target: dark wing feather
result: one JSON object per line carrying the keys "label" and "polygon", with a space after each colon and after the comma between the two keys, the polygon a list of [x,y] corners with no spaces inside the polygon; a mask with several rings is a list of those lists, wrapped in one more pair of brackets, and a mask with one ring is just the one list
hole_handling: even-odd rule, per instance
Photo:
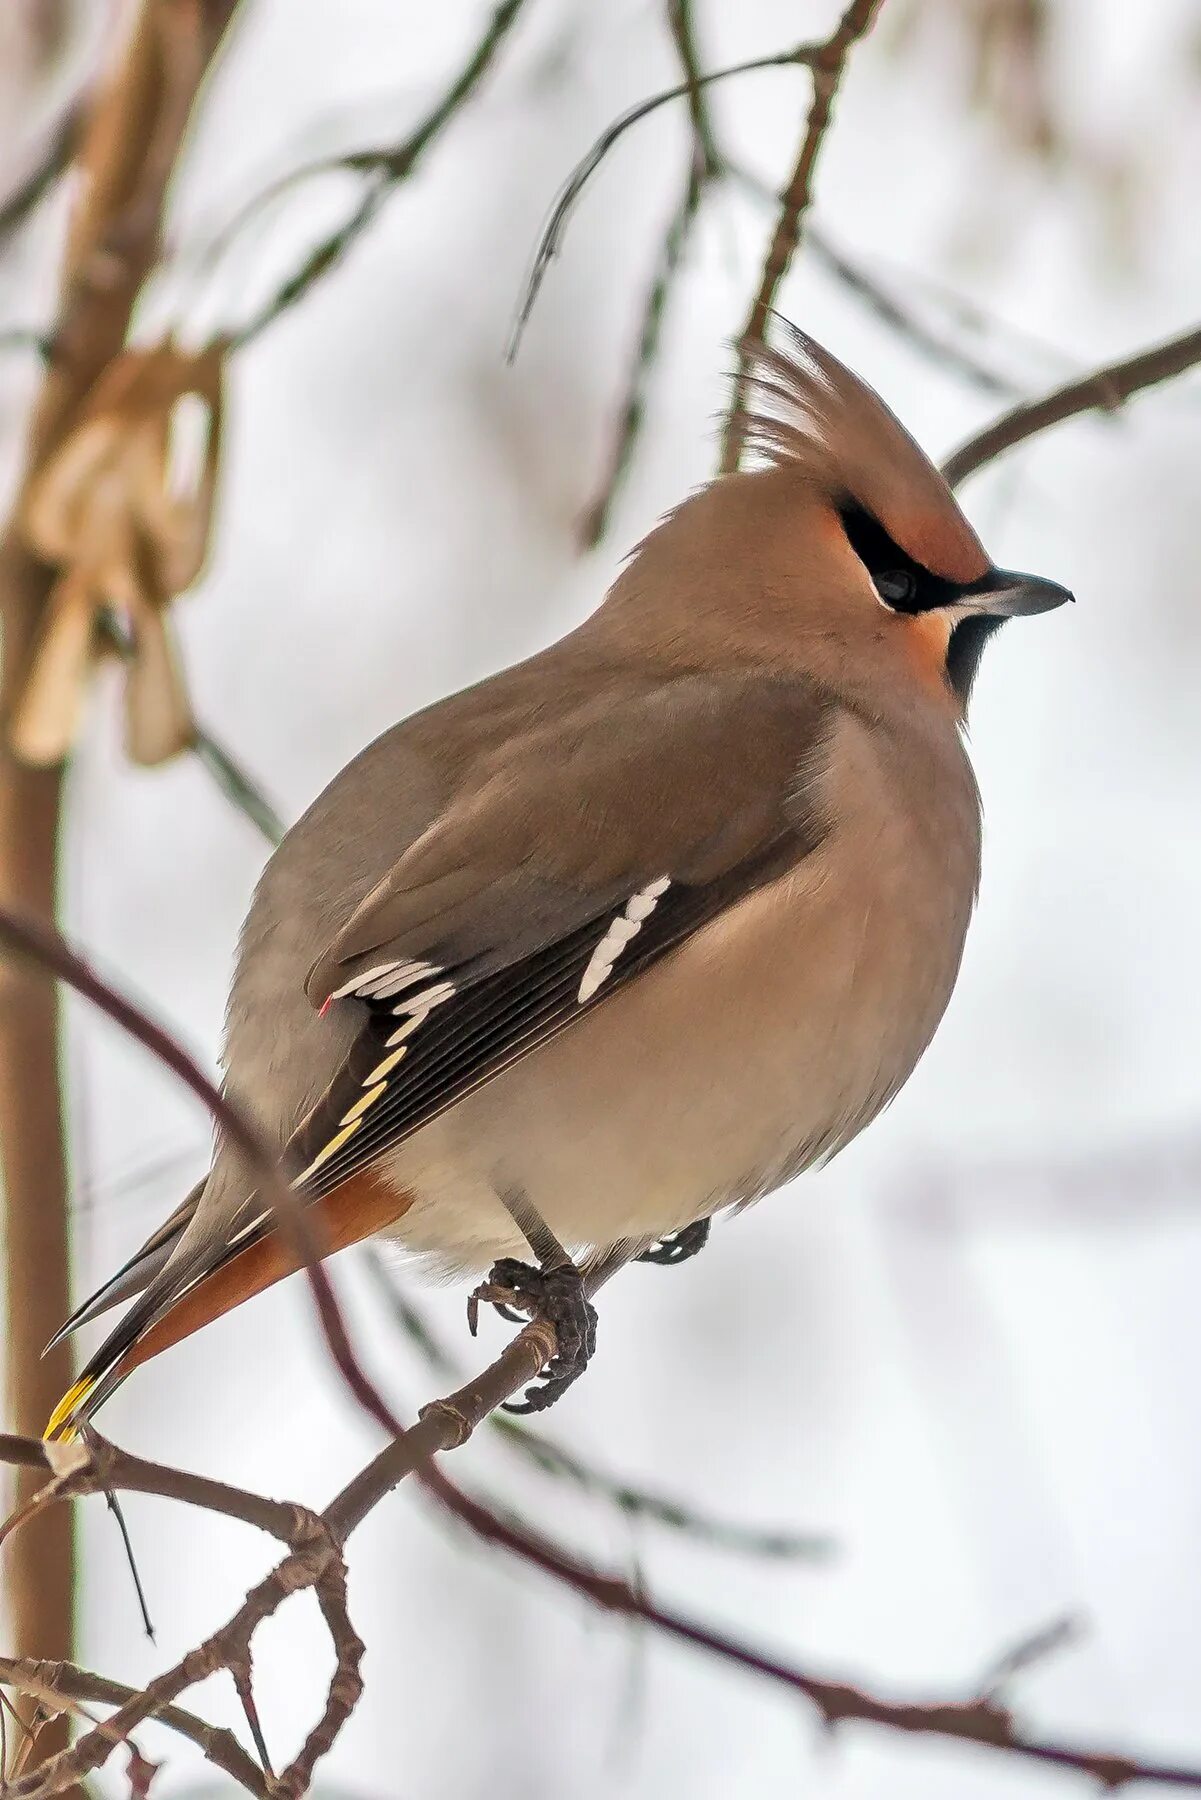
{"label": "dark wing feather", "polygon": [[[300,1182],[304,1192],[319,1197],[400,1144],[468,1094],[571,1025],[584,1012],[601,1004],[724,908],[794,862],[799,851],[796,839],[783,836],[751,862],[703,887],[672,885],[594,996],[581,1003],[578,997],[584,974],[612,919],[608,913],[524,960],[490,974],[430,1013],[409,1041],[403,1059],[377,1084],[370,1077],[388,1058],[387,1040],[397,1025],[392,1009],[369,1004],[369,1018],[344,1067],[294,1140],[290,1152],[301,1170],[321,1160]],[[376,1085],[384,1089],[365,1111],[347,1123],[349,1114]],[[350,1134],[331,1155],[321,1157],[325,1148],[347,1129]]]}

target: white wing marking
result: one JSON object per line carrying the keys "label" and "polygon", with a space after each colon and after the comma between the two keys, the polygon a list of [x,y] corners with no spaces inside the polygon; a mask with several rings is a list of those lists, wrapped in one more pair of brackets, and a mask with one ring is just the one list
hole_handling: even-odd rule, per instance
{"label": "white wing marking", "polygon": [[636,892],[627,903],[622,913],[613,920],[601,941],[597,946],[584,972],[577,995],[577,1004],[582,1004],[594,996],[610,973],[614,964],[627,945],[636,937],[642,926],[670,885],[670,878],[665,876],[657,879]]}

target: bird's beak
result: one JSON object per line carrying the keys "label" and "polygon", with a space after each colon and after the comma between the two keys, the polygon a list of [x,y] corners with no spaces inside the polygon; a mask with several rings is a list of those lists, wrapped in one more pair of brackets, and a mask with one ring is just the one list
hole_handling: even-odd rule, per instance
{"label": "bird's beak", "polygon": [[1067,589],[1054,581],[1015,571],[994,568],[985,576],[964,591],[958,603],[964,613],[983,614],[1001,618],[1025,617],[1047,612],[1074,600],[1074,595]]}

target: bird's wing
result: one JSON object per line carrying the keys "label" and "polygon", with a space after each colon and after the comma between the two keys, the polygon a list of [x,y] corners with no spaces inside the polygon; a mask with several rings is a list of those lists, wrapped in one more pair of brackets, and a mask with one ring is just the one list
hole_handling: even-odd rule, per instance
{"label": "bird's wing", "polygon": [[719,912],[809,853],[825,830],[818,787],[831,706],[809,686],[756,675],[680,677],[535,733],[491,769],[403,854],[314,963],[306,987],[314,1006],[357,1005],[365,1011],[362,1031],[344,1065],[292,1140],[295,1177],[314,1198],[385,1154],[465,1095],[585,1015]]}

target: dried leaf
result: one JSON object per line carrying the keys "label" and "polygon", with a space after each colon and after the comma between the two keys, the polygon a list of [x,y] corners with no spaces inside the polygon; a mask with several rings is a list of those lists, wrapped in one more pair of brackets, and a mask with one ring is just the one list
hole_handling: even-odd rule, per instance
{"label": "dried leaf", "polygon": [[197,579],[207,555],[221,444],[224,344],[189,353],[167,342],[148,349],[128,349],[109,363],[82,404],[74,425],[30,483],[22,505],[19,524],[35,553],[64,572],[47,615],[13,736],[14,748],[29,761],[51,763],[67,754],[78,730],[84,695],[98,657],[100,610],[110,608],[122,616],[130,647],[126,683],[126,742],[134,761],[159,763],[194,743],[196,734],[180,662],[162,615],[171,600]]}

